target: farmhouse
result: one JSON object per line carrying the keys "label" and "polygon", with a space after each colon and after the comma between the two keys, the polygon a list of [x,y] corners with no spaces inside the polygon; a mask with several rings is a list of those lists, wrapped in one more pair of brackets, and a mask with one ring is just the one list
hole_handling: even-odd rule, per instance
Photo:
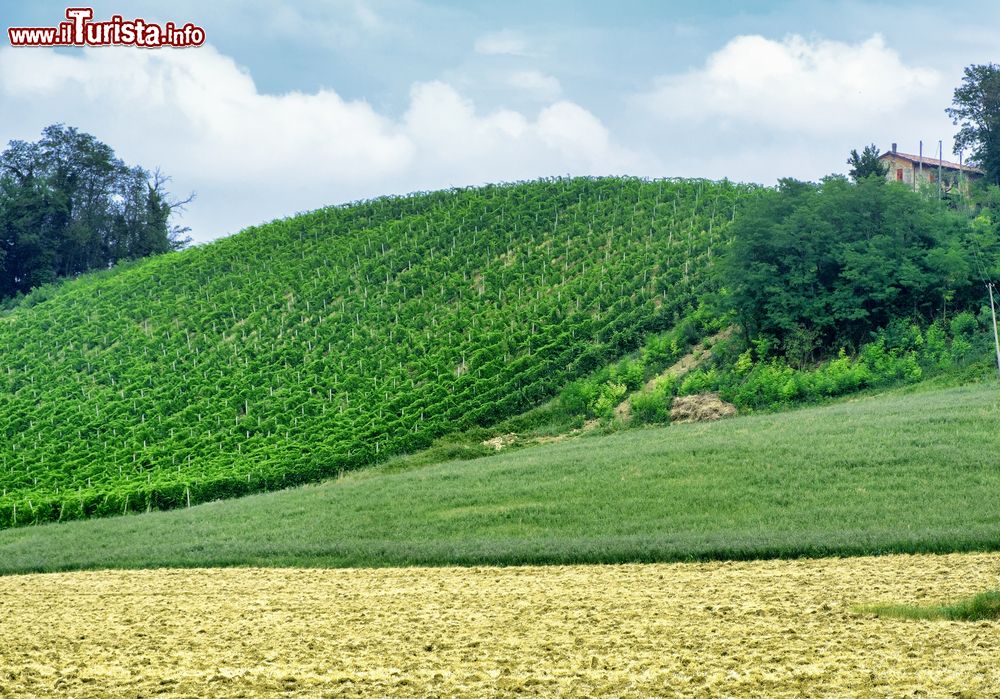
{"label": "farmhouse", "polygon": [[979,168],[932,157],[909,154],[897,151],[897,144],[893,142],[891,150],[879,156],[879,160],[889,166],[886,178],[891,181],[897,181],[912,185],[916,189],[920,186],[932,185],[936,187],[940,176],[943,191],[947,192],[957,185],[964,190],[967,183],[984,175],[984,171]]}

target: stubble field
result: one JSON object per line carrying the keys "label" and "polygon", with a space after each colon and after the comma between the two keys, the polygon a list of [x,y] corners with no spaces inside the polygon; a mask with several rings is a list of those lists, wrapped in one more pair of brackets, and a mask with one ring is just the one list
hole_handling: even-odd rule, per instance
{"label": "stubble field", "polygon": [[592,695],[721,696],[1000,696],[1000,623],[885,620],[854,614],[849,607],[870,602],[942,602],[999,585],[1000,553],[781,561],[558,567],[376,569],[219,569],[89,572],[0,577],[0,695],[19,696],[251,696],[269,694],[313,696]]}

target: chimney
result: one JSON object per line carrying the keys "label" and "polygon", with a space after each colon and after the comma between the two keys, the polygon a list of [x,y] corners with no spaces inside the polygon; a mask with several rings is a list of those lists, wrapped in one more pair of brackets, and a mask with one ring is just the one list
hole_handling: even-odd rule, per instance
{"label": "chimney", "polygon": [[896,144],[895,142],[891,144],[891,150],[893,154],[896,154],[897,150],[897,142]]}

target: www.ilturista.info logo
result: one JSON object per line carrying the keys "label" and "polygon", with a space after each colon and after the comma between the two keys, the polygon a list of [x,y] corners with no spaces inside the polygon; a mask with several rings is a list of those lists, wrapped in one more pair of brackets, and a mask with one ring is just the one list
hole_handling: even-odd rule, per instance
{"label": "www.ilturista.info logo", "polygon": [[201,46],[205,41],[205,30],[191,23],[179,26],[172,22],[161,24],[148,22],[140,18],[125,21],[121,15],[113,15],[109,21],[93,23],[93,8],[66,8],[65,15],[67,20],[54,27],[12,27],[7,30],[11,46],[133,46],[147,48],[171,47],[180,48]]}

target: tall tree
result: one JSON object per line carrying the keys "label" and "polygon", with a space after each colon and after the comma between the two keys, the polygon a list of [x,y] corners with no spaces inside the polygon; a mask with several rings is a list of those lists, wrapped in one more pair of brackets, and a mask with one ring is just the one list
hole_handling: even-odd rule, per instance
{"label": "tall tree", "polygon": [[979,65],[971,65],[965,68],[962,84],[954,90],[952,106],[945,110],[955,125],[961,126],[954,140],[955,153],[968,150],[970,154],[968,161],[983,168],[990,183],[1000,185],[1000,65],[990,63]]}
{"label": "tall tree", "polygon": [[884,178],[890,169],[888,165],[879,160],[879,150],[874,143],[864,147],[860,155],[856,149],[851,150],[847,163],[850,167],[849,176],[857,182],[863,178],[873,176]]}
{"label": "tall tree", "polygon": [[132,259],[176,249],[186,244],[185,229],[170,225],[171,214],[191,200],[173,201],[165,188],[168,178],[122,162],[108,145],[72,127],[53,125],[46,128],[38,142],[12,141],[0,157],[0,298],[27,291],[41,284],[96,268],[106,268],[123,259]]}
{"label": "tall tree", "polygon": [[[842,177],[831,177],[818,184],[781,179],[779,187],[756,200],[732,226],[733,243],[717,267],[727,302],[750,338],[768,338],[774,347],[803,354],[816,350],[822,353],[845,345],[857,346],[869,340],[872,334],[896,317],[931,319],[947,312],[955,302],[966,305],[970,302],[972,262],[964,242],[968,229],[967,218],[905,188],[889,187],[871,176],[854,185]],[[812,347],[802,347],[805,338],[811,338]]]}

